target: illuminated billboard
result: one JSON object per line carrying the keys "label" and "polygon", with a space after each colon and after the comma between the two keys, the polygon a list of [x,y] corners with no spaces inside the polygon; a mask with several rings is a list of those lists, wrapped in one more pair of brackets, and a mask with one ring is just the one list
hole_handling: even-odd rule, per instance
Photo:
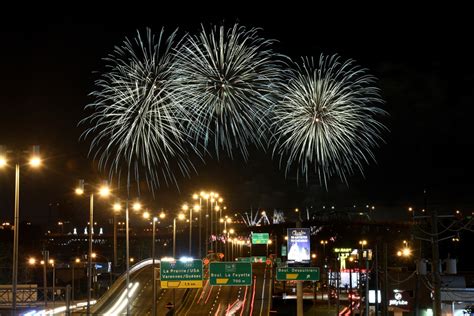
{"label": "illuminated billboard", "polygon": [[310,228],[287,228],[288,244],[288,249],[287,260],[289,265],[298,266],[305,265],[309,265],[310,261]]}

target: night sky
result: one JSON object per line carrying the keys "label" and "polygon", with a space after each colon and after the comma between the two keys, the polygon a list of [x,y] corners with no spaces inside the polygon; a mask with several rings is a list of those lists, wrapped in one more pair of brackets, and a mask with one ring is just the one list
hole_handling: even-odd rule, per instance
{"label": "night sky", "polygon": [[[338,206],[374,204],[381,214],[404,213],[409,205],[423,206],[423,189],[427,189],[428,204],[443,211],[459,208],[471,212],[473,206],[472,193],[474,189],[472,161],[473,132],[472,113],[474,74],[471,26],[463,8],[450,9],[402,8],[353,8],[292,6],[276,8],[275,3],[259,6],[240,3],[228,8],[218,5],[206,8],[178,3],[173,6],[149,6],[121,7],[117,3],[108,8],[85,7],[57,8],[36,7],[2,10],[0,34],[1,43],[0,58],[0,143],[12,149],[23,150],[34,144],[41,145],[46,167],[39,172],[21,168],[21,211],[23,220],[44,221],[51,206],[57,205],[55,212],[83,212],[72,192],[76,179],[83,178],[95,181],[107,175],[97,171],[87,154],[89,142],[78,142],[83,128],[77,126],[80,119],[85,118],[84,106],[93,100],[88,96],[104,65],[103,58],[125,39],[148,27],[157,32],[163,27],[170,31],[179,26],[181,33],[198,31],[201,23],[240,23],[249,27],[262,27],[262,36],[279,40],[274,49],[293,58],[339,53],[342,57],[354,59],[378,78],[388,116],[383,120],[391,131],[384,134],[385,144],[375,151],[377,162],[365,167],[365,177],[358,175],[349,178],[349,186],[334,178],[326,190],[315,181],[297,183],[292,174],[287,179],[269,153],[254,151],[247,163],[240,159],[207,160],[196,164],[198,174],[189,178],[179,178],[179,191],[174,187],[158,189],[154,198],[145,192],[143,197],[151,208],[172,208],[187,200],[194,191],[207,188],[219,191],[232,209],[255,208],[289,208],[311,205],[334,205]],[[14,170],[0,171],[0,220],[9,219],[13,216]]]}

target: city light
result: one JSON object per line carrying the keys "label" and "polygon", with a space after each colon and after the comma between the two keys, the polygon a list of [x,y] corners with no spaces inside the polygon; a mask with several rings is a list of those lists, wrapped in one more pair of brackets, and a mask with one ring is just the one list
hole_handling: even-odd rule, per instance
{"label": "city light", "polygon": [[114,203],[113,208],[114,211],[117,212],[121,211],[121,204],[117,202],[118,203]]}
{"label": "city light", "polygon": [[138,211],[141,210],[142,206],[141,203],[137,202],[135,202],[132,207],[134,211]]}
{"label": "city light", "polygon": [[6,166],[7,165],[7,161],[5,157],[4,156],[0,156],[0,168],[2,168]]}
{"label": "city light", "polygon": [[194,258],[185,256],[182,257],[181,258],[180,256],[179,261],[184,262],[190,262],[194,260]]}
{"label": "city light", "polygon": [[104,185],[99,188],[99,194],[101,197],[105,197],[109,196],[110,192],[110,190],[108,186]]}
{"label": "city light", "polygon": [[36,263],[36,259],[32,257],[28,259],[28,262],[30,265],[34,265]]}
{"label": "city light", "polygon": [[39,167],[41,165],[41,161],[42,162],[40,157],[35,155],[31,157],[29,162],[30,166],[34,167],[35,168]]}

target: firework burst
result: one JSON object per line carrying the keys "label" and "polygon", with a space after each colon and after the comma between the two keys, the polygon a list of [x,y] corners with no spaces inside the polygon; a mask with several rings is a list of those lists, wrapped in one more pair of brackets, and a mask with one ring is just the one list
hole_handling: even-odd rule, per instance
{"label": "firework burst", "polygon": [[126,172],[128,184],[132,175],[138,183],[140,176],[145,176],[151,190],[163,184],[176,183],[175,173],[177,169],[186,176],[193,168],[183,144],[189,139],[183,127],[187,117],[174,96],[175,84],[172,73],[173,57],[171,52],[176,44],[176,31],[166,38],[163,29],[156,38],[148,28],[144,39],[139,31],[133,40],[126,39],[121,46],[116,46],[112,54],[105,58],[107,70],[95,84],[96,90],[91,93],[95,100],[87,106],[93,113],[81,122],[90,124],[83,134],[84,137],[91,136],[90,153],[98,159],[100,168],[109,168],[111,177],[116,174],[120,180],[120,175]]}
{"label": "firework burst", "polygon": [[287,174],[292,166],[296,166],[298,175],[304,176],[307,183],[309,174],[315,171],[321,183],[327,186],[327,181],[336,174],[342,181],[347,182],[347,176],[359,171],[363,174],[363,166],[374,159],[373,149],[382,141],[381,134],[386,128],[376,117],[387,113],[376,105],[383,103],[378,88],[374,86],[376,78],[368,74],[366,69],[357,66],[353,60],[343,61],[336,55],[324,57],[322,54],[317,64],[311,59],[303,59],[301,64],[288,72],[289,78],[283,91],[282,100],[275,108],[272,125],[274,133],[274,156],[280,156],[280,166],[284,165]]}
{"label": "firework burst", "polygon": [[267,145],[268,129],[268,115],[272,109],[281,78],[281,73],[279,65],[273,58],[276,54],[269,48],[274,41],[262,39],[258,34],[259,29],[254,28],[248,29],[236,24],[231,28],[213,26],[210,31],[202,27],[201,32],[197,35],[188,39],[176,54],[177,65],[175,68],[177,77],[180,83],[179,92],[182,104],[192,116],[192,123],[188,128],[192,133],[196,142],[207,148],[213,145],[217,156],[222,148],[232,158],[234,149],[239,149],[243,157],[248,158],[248,145],[255,145],[262,148]]}

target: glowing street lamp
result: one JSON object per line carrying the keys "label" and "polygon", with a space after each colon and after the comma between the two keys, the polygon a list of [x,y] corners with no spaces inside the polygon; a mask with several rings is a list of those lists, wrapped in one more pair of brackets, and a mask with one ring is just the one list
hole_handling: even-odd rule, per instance
{"label": "glowing street lamp", "polygon": [[173,258],[176,258],[176,219],[180,220],[184,220],[185,219],[185,215],[183,213],[179,213],[177,217],[174,217],[173,222]]}
{"label": "glowing street lamp", "polygon": [[[94,210],[94,192],[92,189],[90,192],[90,206],[89,223],[88,240],[89,244],[88,255],[88,269],[87,267],[88,275],[87,303],[87,315],[90,315],[91,287],[92,289],[92,258],[93,254],[92,250],[93,238],[93,226],[94,222],[93,218]],[[110,190],[108,186],[107,181],[103,181],[103,184],[99,187],[98,192],[99,197],[107,198],[110,194]],[[74,192],[78,195],[83,195],[85,192],[84,188],[86,184],[83,179],[80,179],[76,188]]]}
{"label": "glowing street lamp", "polygon": [[196,204],[195,207],[198,206],[199,208],[199,210],[194,209],[196,210],[194,211],[199,211],[199,221],[198,225],[199,229],[199,236],[198,251],[198,255],[200,259],[202,256],[202,245],[201,247],[202,241],[202,199],[204,196],[205,192],[201,190],[200,194],[196,194],[198,193],[193,194],[193,200],[199,200],[199,204]]}
{"label": "glowing street lamp", "polygon": [[[159,215],[160,216],[153,216],[152,219],[152,274],[152,278],[153,282],[152,286],[153,290],[152,316],[156,316],[156,265],[155,256],[156,258],[155,251],[155,242],[156,224],[158,221],[158,217],[162,219],[166,218],[166,214],[162,211]],[[147,220],[151,218],[151,216],[150,212],[146,211],[143,214],[143,218]],[[133,258],[130,258],[130,262],[133,262]]]}
{"label": "glowing street lamp", "polygon": [[[15,192],[14,215],[14,222],[13,226],[14,230],[13,249],[12,272],[12,308],[15,314],[16,309],[17,291],[18,267],[18,251],[19,229],[19,202],[20,180],[20,163],[18,160],[15,164]],[[31,151],[31,155],[29,160],[29,164],[32,168],[36,168],[40,167],[42,162],[41,158],[39,154],[39,146],[33,146]],[[0,168],[2,169],[8,166],[7,151],[4,146],[0,146]]]}

